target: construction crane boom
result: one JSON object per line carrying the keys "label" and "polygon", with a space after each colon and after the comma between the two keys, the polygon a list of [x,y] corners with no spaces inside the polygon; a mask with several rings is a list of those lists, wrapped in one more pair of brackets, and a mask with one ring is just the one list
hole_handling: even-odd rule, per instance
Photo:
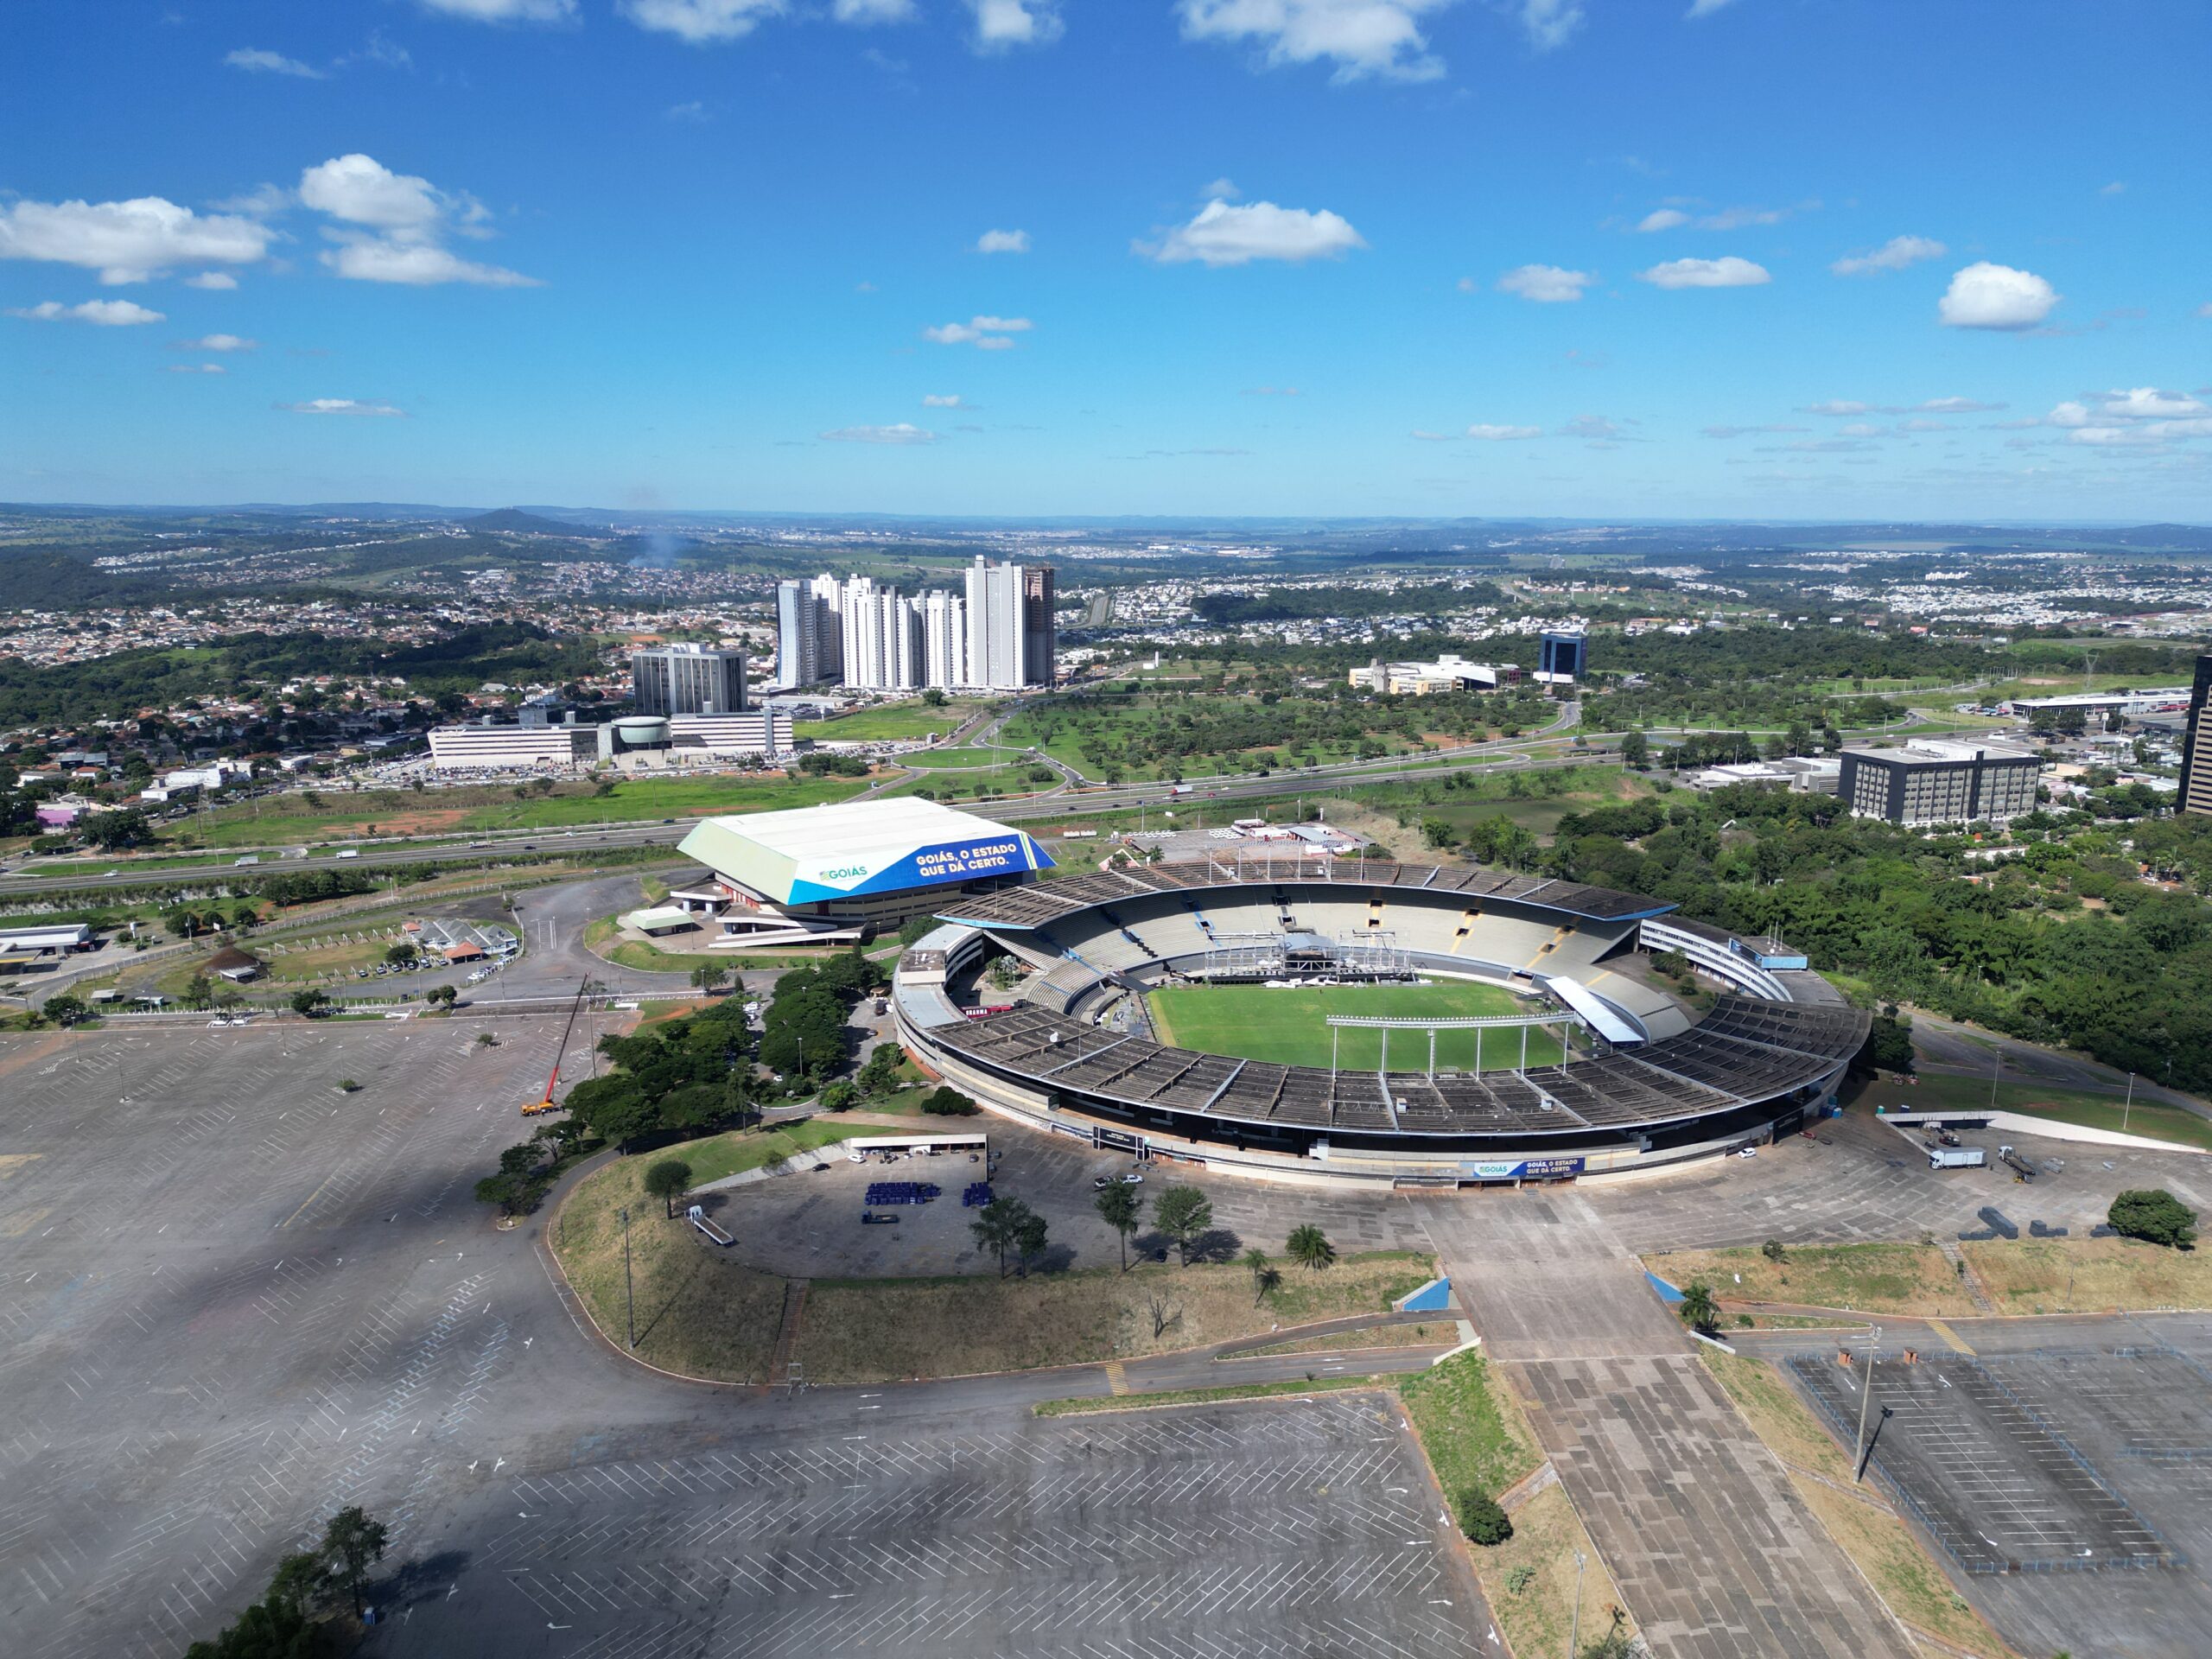
{"label": "construction crane boom", "polygon": [[559,1109],[554,1094],[567,1044],[589,988],[590,981],[587,978],[580,982],[578,990],[572,1001],[543,1095],[540,1099],[524,1103],[521,1109],[523,1116],[535,1116]]}

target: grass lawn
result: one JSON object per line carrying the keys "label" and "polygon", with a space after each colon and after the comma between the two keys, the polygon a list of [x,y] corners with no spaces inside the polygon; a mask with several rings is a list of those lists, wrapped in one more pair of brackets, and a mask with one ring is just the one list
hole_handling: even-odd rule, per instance
{"label": "grass lawn", "polygon": [[[2124,1111],[2125,1094],[2103,1095],[2056,1089],[2047,1084],[2000,1081],[1995,1095],[1998,1109],[2104,1130],[2120,1131],[2125,1116],[2126,1133],[2212,1150],[2212,1121],[2177,1106],[2139,1098]],[[1885,1074],[1863,1088],[1853,1102],[1897,1110],[1972,1112],[1990,1109],[1990,1079],[1928,1073],[1911,1082]]]}
{"label": "grass lawn", "polygon": [[[1621,1599],[1563,1487],[1555,1484],[1533,1497],[1513,1514],[1513,1536],[1498,1546],[1469,1545],[1470,1554],[1489,1603],[1514,1652],[1551,1655],[1565,1651],[1574,1612],[1577,1550],[1590,1558],[1582,1585],[1580,1626],[1586,1639],[1594,1639],[1607,1629],[1606,1609]],[[1483,1355],[1470,1352],[1400,1382],[1401,1399],[1456,1517],[1463,1494],[1475,1490],[1494,1498],[1540,1468],[1544,1459],[1518,1402]]]}
{"label": "grass lawn", "polygon": [[[1328,1015],[1457,1018],[1505,1015],[1528,1012],[1531,1006],[1499,986],[1448,981],[1427,984],[1281,988],[1257,986],[1191,986],[1151,992],[1148,1004],[1165,1041],[1205,1052],[1273,1062],[1327,1067],[1332,1064],[1332,1033],[1324,1021]],[[1510,1029],[1445,1031],[1436,1036],[1436,1065],[1465,1071],[1475,1069],[1478,1039],[1484,1069],[1509,1069],[1521,1063],[1521,1033]],[[1337,1036],[1338,1064],[1344,1070],[1374,1070],[1381,1062],[1383,1033],[1375,1029],[1349,1028]],[[1427,1033],[1399,1032],[1391,1046],[1395,1069],[1424,1069],[1429,1054]],[[1531,1030],[1528,1039],[1528,1064],[1549,1065],[1560,1060],[1560,1041],[1552,1033]]]}
{"label": "grass lawn", "polygon": [[1274,1398],[1378,1387],[1383,1380],[1372,1376],[1301,1379],[1205,1389],[1142,1392],[1122,1395],[1081,1396],[1039,1402],[1033,1408],[1033,1414],[1043,1417],[1124,1412],[1160,1407],[1215,1403],[1243,1400]]}
{"label": "grass lawn", "polygon": [[1002,768],[1009,783],[1020,776],[1015,768],[1033,763],[1024,750],[999,747],[957,747],[916,752],[897,757],[898,765],[931,770],[950,769],[987,770]]}
{"label": "grass lawn", "polygon": [[866,709],[824,721],[795,722],[793,738],[826,742],[919,741],[950,731],[984,704],[979,702],[949,702],[935,708],[918,700]]}
{"label": "grass lawn", "polygon": [[[1236,1265],[1139,1266],[1125,1274],[1116,1268],[1001,1279],[990,1275],[929,1280],[815,1281],[810,1290],[798,1349],[810,1381],[856,1382],[1069,1364],[1168,1351],[1261,1334],[1277,1325],[1381,1310],[1430,1277],[1430,1261],[1408,1253],[1388,1252],[1348,1257],[1318,1274],[1286,1268],[1283,1291],[1255,1305],[1250,1273]],[[1153,1298],[1157,1297],[1165,1326],[1155,1335]]]}
{"label": "grass lawn", "polygon": [[624,1158],[584,1179],[563,1204],[549,1231],[567,1276],[601,1330],[619,1344],[625,1340],[624,1236],[618,1212],[626,1205],[631,1211],[630,1247],[640,1359],[687,1375],[738,1381],[765,1382],[783,1313],[785,1281],[745,1266],[726,1251],[709,1248],[683,1218],[666,1219],[661,1202],[643,1192],[644,1173],[657,1154]]}
{"label": "grass lawn", "polygon": [[649,1155],[649,1159],[677,1156],[690,1165],[694,1187],[850,1138],[872,1133],[871,1125],[813,1118],[793,1122],[728,1133],[682,1144]]}
{"label": "grass lawn", "polygon": [[1789,1470],[1794,1485],[1829,1534],[1876,1588],[1893,1613],[1914,1629],[1986,1659],[2007,1659],[2012,1651],[1974,1611],[1910,1530],[1885,1503],[1838,1489],[1852,1487],[1851,1460],[1771,1366],[1763,1362],[1706,1349],[1700,1356],[1762,1440]]}
{"label": "grass lawn", "polygon": [[862,779],[791,779],[777,774],[765,777],[624,780],[602,798],[591,784],[562,784],[545,795],[506,785],[472,785],[435,790],[317,791],[322,806],[311,809],[301,795],[289,795],[198,814],[174,827],[173,839],[210,846],[275,845],[378,836],[417,837],[508,830],[549,830],[750,810],[801,807],[842,800],[865,786]]}
{"label": "grass lawn", "polygon": [[1865,1243],[1847,1245],[1790,1247],[1777,1262],[1751,1248],[1680,1252],[1645,1258],[1645,1267],[1678,1288],[1702,1280],[1722,1300],[1807,1304],[1817,1306],[1940,1317],[1970,1316],[1977,1311],[1953,1268],[1936,1246],[1910,1243]]}
{"label": "grass lawn", "polygon": [[2161,1308],[2212,1308],[2212,1255],[2202,1249],[2184,1253],[2142,1241],[2122,1238],[2023,1239],[1965,1242],[1960,1248],[1999,1313],[2021,1313]]}

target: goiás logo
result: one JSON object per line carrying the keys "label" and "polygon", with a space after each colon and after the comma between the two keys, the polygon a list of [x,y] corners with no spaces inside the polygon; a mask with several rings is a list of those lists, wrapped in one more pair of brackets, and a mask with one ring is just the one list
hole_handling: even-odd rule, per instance
{"label": "goi\u00e1s logo", "polygon": [[817,873],[817,880],[827,881],[849,880],[862,877],[868,874],[868,867],[862,864],[824,869]]}

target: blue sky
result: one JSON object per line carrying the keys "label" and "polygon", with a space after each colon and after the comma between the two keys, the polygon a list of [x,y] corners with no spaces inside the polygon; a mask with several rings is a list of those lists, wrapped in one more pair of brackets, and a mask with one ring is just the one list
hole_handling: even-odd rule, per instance
{"label": "blue sky", "polygon": [[128,502],[386,500],[959,513],[1342,514],[2212,519],[2212,175],[2195,133],[2212,45],[2212,9],[2193,0],[10,0],[0,29],[0,499]]}

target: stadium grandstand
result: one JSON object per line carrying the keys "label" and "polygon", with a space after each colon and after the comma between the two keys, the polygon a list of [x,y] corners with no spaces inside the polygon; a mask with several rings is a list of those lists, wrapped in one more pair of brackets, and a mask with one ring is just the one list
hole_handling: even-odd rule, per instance
{"label": "stadium grandstand", "polygon": [[[1668,919],[1669,903],[1582,884],[1476,868],[1256,855],[1243,849],[1205,858],[1116,868],[938,899],[939,927],[902,958],[893,993],[902,1039],[918,1061],[998,1109],[1097,1145],[1286,1179],[1352,1179],[1416,1186],[1557,1179],[1635,1171],[1756,1146],[1827,1110],[1869,1023],[1781,943]],[[1384,984],[1408,980],[1503,986],[1521,1014],[1488,1017],[1331,1018],[1319,1024],[1385,1027],[1382,1065],[1317,1066],[1211,1052],[1156,1039],[1147,994],[1191,985]],[[1656,950],[1680,951],[1714,993],[1701,1016],[1662,988],[1646,961]],[[1503,1027],[1490,1052],[1522,1063],[1438,1067],[1438,1033]],[[980,969],[1004,953],[1033,970],[1016,993],[980,990]],[[1529,1065],[1527,1028],[1574,1033],[1541,1051],[1553,1063]]]}

